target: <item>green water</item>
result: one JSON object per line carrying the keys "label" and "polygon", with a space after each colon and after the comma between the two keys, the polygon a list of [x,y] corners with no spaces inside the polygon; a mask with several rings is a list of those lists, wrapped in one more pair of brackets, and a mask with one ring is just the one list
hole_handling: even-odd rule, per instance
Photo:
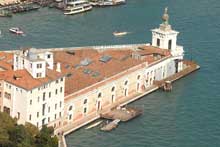
{"label": "green water", "polygon": [[[22,47],[32,47],[42,48],[96,45],[110,44],[142,43],[151,41],[151,34],[149,30],[158,26],[161,22],[161,17],[164,7],[169,6],[170,22],[175,29],[180,32],[178,40],[178,44],[185,46],[185,56],[190,59],[196,60],[201,66],[201,70],[175,83],[172,93],[165,93],[161,91],[155,92],[132,104],[140,107],[144,109],[144,114],[140,117],[127,123],[121,123],[117,129],[109,133],[100,132],[98,128],[89,130],[81,129],[74,133],[67,136],[67,143],[69,147],[150,147],[220,147],[220,87],[219,83],[220,79],[220,54],[219,50],[220,38],[220,0],[153,0],[128,0],[127,5],[116,7],[96,9],[88,13],[71,16],[64,16],[60,11],[45,8],[38,11],[17,15],[11,18],[0,18],[0,27],[3,35],[0,39],[0,49],[16,49]],[[26,32],[26,37],[18,36],[8,33],[8,27],[19,26]],[[132,33],[122,38],[115,38],[111,33],[118,30],[121,31],[128,31]]]}

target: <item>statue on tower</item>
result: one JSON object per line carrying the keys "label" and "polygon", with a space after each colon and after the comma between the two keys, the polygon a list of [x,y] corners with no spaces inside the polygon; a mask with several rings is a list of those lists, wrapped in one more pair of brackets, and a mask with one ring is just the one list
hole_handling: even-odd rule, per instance
{"label": "statue on tower", "polygon": [[166,7],[164,11],[164,13],[162,17],[163,23],[166,25],[170,24],[169,23],[169,18],[168,11],[168,7]]}
{"label": "statue on tower", "polygon": [[169,23],[168,7],[166,7],[164,11],[164,13],[162,17],[163,22],[164,23],[160,24],[160,29],[164,31],[168,31],[172,30],[171,25]]}

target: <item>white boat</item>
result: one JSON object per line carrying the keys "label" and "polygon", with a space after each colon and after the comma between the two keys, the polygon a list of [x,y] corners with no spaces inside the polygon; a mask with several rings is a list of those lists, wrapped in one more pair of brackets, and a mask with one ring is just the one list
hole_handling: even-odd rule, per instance
{"label": "white boat", "polygon": [[116,32],[118,31],[112,33],[114,34],[112,35],[117,36],[123,36],[128,34],[130,32]]}
{"label": "white boat", "polygon": [[127,3],[126,2],[126,0],[101,0],[97,2],[93,2],[92,5],[95,6],[100,7],[115,6],[123,4]]}
{"label": "white boat", "polygon": [[126,3],[126,0],[113,0],[113,1],[115,5],[124,4]]}
{"label": "white boat", "polygon": [[99,121],[90,125],[84,129],[90,129],[95,127],[102,123],[104,121],[100,120],[102,121]]}
{"label": "white boat", "polygon": [[92,5],[86,0],[76,0],[72,1],[68,1],[67,3],[67,6],[64,10],[64,14],[67,15],[71,15],[80,13],[85,12],[91,10],[92,10]]}
{"label": "white boat", "polygon": [[21,30],[21,29],[17,27],[12,27],[14,28],[10,28],[9,31],[16,34],[21,35],[25,33]]}

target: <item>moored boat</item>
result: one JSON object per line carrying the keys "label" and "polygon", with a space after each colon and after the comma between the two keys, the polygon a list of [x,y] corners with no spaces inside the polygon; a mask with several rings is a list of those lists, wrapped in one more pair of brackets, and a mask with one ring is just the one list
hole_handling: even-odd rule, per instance
{"label": "moored boat", "polygon": [[91,10],[92,10],[92,6],[88,1],[84,0],[78,0],[76,1],[71,1],[67,2],[67,6],[64,10],[64,14],[67,15],[71,15],[80,13],[85,12]]}
{"label": "moored boat", "polygon": [[91,2],[92,5],[96,7],[103,7],[114,6],[121,5],[126,3],[126,0],[102,0],[95,2]]}
{"label": "moored boat", "polygon": [[10,28],[9,31],[12,33],[20,35],[24,34],[24,33],[21,29],[17,27],[12,27],[14,28]]}

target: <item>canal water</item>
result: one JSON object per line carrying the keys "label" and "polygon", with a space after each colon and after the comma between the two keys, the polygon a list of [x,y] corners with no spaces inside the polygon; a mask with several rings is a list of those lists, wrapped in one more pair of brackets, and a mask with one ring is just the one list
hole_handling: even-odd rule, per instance
{"label": "canal water", "polygon": [[[220,141],[220,59],[220,0],[153,0],[128,0],[127,5],[116,7],[95,9],[91,12],[72,16],[64,16],[59,10],[43,8],[39,11],[16,15],[11,18],[0,18],[0,29],[2,33],[0,40],[0,47],[2,50],[7,49],[16,49],[26,47],[46,48],[95,45],[138,43],[151,42],[151,34],[150,29],[157,27],[161,22],[161,17],[164,7],[169,6],[170,21],[172,27],[180,32],[178,40],[178,44],[185,46],[185,58],[196,60],[202,66],[200,70],[176,82],[172,93],[166,93],[158,91],[146,96],[132,104],[140,107],[144,109],[144,114],[136,119],[126,123],[121,123],[117,129],[109,133],[102,132],[97,128],[86,130],[82,128],[76,132],[66,136],[68,147],[167,147],[220,147]],[[25,31],[26,36],[18,36],[8,33],[8,28],[15,26],[20,27]],[[120,38],[115,38],[111,33],[115,31],[127,31],[132,33]]]}

